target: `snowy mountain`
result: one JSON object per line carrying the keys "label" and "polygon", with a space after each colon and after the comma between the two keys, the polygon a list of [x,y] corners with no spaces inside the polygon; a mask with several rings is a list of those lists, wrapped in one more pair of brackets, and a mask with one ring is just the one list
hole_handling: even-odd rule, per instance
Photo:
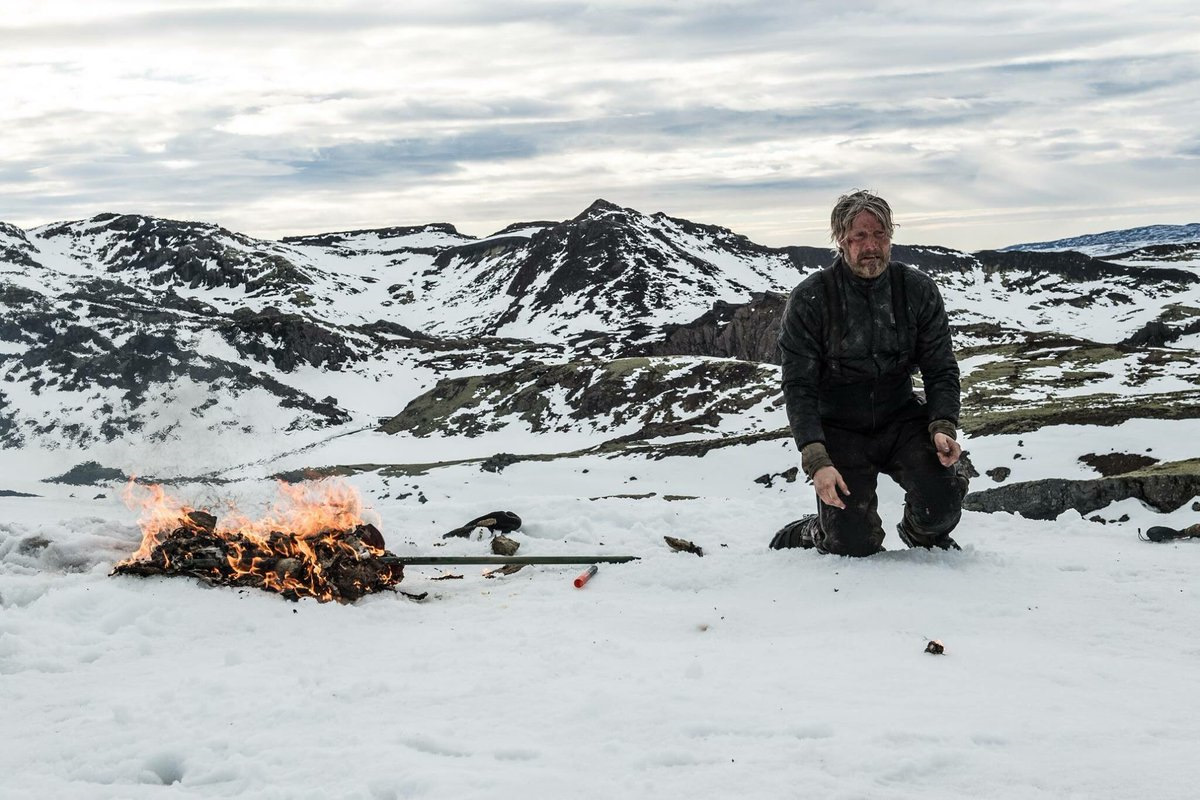
{"label": "snowy mountain", "polygon": [[[785,294],[806,274],[830,262],[827,248],[767,248],[721,227],[628,209],[599,199],[571,220],[516,223],[478,240],[445,223],[262,240],[203,223],[109,214],[31,229],[0,225],[0,299],[6,310],[0,330],[0,442],[9,453],[40,453],[59,472],[88,458],[130,473],[186,477],[267,474],[350,464],[429,463],[496,456],[553,457],[606,447],[612,452],[677,452],[682,441],[707,449],[767,439],[788,442],[779,395],[774,341]],[[1200,418],[1196,340],[1200,338],[1200,271],[1168,260],[1168,242],[1119,259],[1099,260],[1077,252],[1012,250],[965,253],[932,246],[895,245],[894,257],[936,276],[951,315],[964,376],[964,430],[980,440],[1060,425],[1119,426],[1130,420]],[[986,446],[974,448],[979,468],[992,469]],[[1029,477],[1004,464],[1014,480]]]}
{"label": "snowy mountain", "polygon": [[1073,237],[1044,242],[1019,244],[1006,247],[1004,251],[1021,251],[1050,252],[1072,250],[1094,257],[1110,257],[1123,258],[1134,251],[1165,246],[1191,245],[1185,250],[1194,254],[1200,243],[1200,222],[1183,225],[1154,225]]}

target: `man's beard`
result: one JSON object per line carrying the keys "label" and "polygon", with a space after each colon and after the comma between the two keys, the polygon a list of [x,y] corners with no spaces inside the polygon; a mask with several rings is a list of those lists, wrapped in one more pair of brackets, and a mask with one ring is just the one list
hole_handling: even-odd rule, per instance
{"label": "man's beard", "polygon": [[873,257],[860,257],[856,262],[846,258],[847,265],[853,274],[861,278],[870,279],[877,277],[885,271],[890,261],[890,248]]}

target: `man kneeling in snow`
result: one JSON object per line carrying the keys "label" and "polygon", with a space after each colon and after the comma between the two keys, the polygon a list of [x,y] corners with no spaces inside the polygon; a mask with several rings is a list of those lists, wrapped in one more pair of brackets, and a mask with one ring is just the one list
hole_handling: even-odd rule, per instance
{"label": "man kneeling in snow", "polygon": [[[885,534],[877,509],[876,480],[882,471],[906,490],[903,518],[896,530],[908,547],[960,549],[949,534],[959,522],[966,479],[955,474],[962,447],[954,440],[960,406],[960,378],[943,301],[932,278],[891,259],[892,211],[885,200],[863,190],[839,197],[830,219],[837,255],[831,266],[802,280],[789,297],[780,335],[784,397],[792,432],[801,453],[803,470],[814,482],[819,512],[791,523],[775,535],[771,548],[807,547],[834,554],[865,556],[881,551]],[[912,376],[919,369],[924,384],[925,400],[915,394]]]}

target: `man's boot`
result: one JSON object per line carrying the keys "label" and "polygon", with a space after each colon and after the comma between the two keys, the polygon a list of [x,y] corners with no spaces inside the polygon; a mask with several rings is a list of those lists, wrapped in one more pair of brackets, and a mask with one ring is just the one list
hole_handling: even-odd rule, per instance
{"label": "man's boot", "polygon": [[817,515],[811,514],[794,521],[785,526],[775,534],[769,545],[771,549],[808,548],[815,548],[815,532],[818,521]]}
{"label": "man's boot", "polygon": [[915,532],[906,517],[897,525],[897,533],[904,544],[910,548],[917,547],[928,549],[935,547],[944,550],[961,550],[960,546],[947,534],[932,536]]}

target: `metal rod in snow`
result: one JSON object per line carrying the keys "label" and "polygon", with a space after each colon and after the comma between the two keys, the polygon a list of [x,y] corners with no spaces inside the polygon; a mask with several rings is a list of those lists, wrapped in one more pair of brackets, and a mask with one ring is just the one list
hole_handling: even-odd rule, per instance
{"label": "metal rod in snow", "polygon": [[595,555],[536,556],[397,556],[389,555],[380,557],[378,561],[389,564],[416,565],[512,565],[623,563],[639,560],[638,556],[622,555],[609,556]]}

